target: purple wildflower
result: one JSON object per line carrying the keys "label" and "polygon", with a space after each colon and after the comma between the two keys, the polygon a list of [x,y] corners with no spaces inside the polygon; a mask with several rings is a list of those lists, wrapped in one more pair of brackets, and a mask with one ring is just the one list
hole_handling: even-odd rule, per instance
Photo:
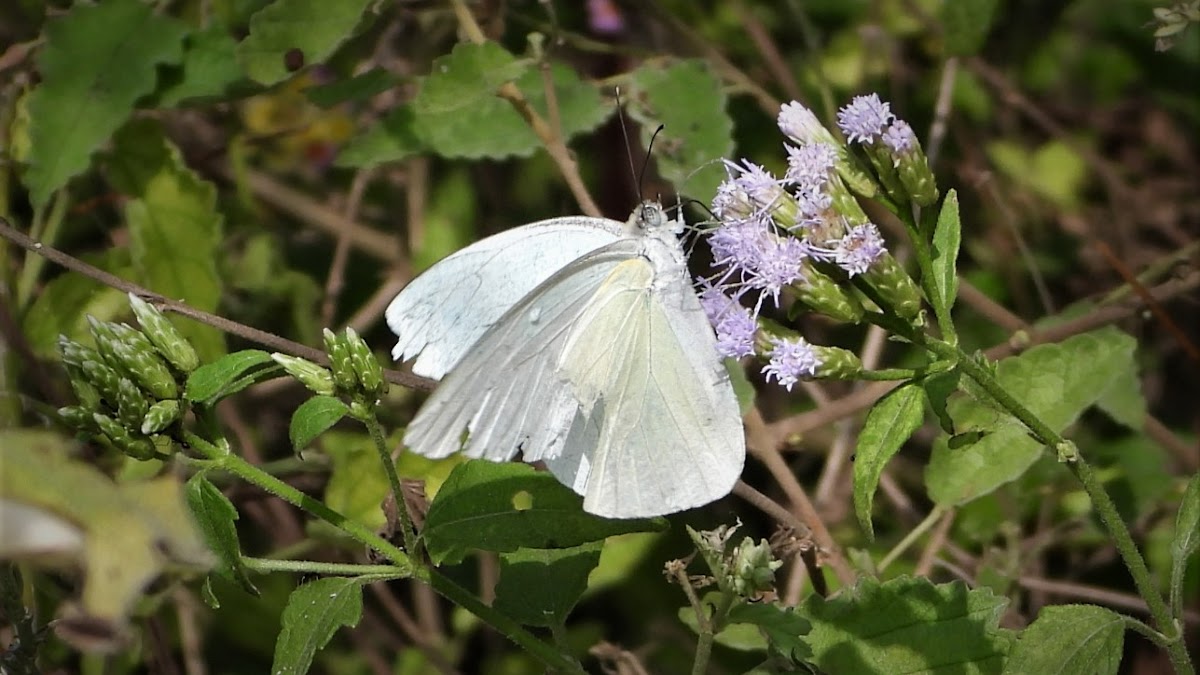
{"label": "purple wildflower", "polygon": [[839,110],[838,115],[838,125],[845,134],[850,142],[871,143],[874,139],[882,134],[885,128],[895,117],[890,110],[890,104],[881,101],[876,93],[865,96],[857,96],[850,103]]}
{"label": "purple wildflower", "polygon": [[919,146],[914,132],[909,124],[902,120],[896,120],[883,132],[882,139],[884,144],[891,150],[894,155],[903,155],[911,152]]}
{"label": "purple wildflower", "polygon": [[710,243],[714,256],[714,263],[727,267],[726,280],[733,276],[737,279],[729,284],[763,291],[778,304],[779,294],[784,286],[803,278],[802,263],[811,255],[810,246],[806,241],[784,234],[776,234],[771,220],[763,214],[759,217],[722,224],[710,237]]}
{"label": "purple wildflower", "polygon": [[875,261],[879,259],[886,251],[883,239],[877,227],[870,222],[853,227],[843,236],[834,249],[834,259],[837,265],[846,271],[850,276],[865,273]]}
{"label": "purple wildflower", "polygon": [[818,190],[824,186],[837,162],[837,153],[834,147],[825,143],[808,143],[798,147],[789,144],[785,145],[789,167],[784,177],[785,182],[796,185],[801,191]]}
{"label": "purple wildflower", "polygon": [[822,361],[811,345],[802,338],[798,337],[793,339],[771,338],[773,347],[769,354],[770,360],[762,370],[768,382],[773,376],[778,383],[790,391],[793,385],[802,379],[814,377]]}
{"label": "purple wildflower", "polygon": [[794,195],[801,215],[809,219],[817,219],[823,216],[833,205],[832,195],[823,190],[798,190]]}
{"label": "purple wildflower", "polygon": [[783,105],[777,117],[777,123],[783,133],[798,144],[803,144],[817,142],[825,143],[834,140],[812,111],[796,101],[792,101]]}
{"label": "purple wildflower", "polygon": [[735,178],[726,178],[718,187],[711,205],[713,213],[721,220],[734,220],[746,217],[752,212],[753,206],[748,195],[742,185]]}
{"label": "purple wildflower", "polygon": [[731,172],[735,171],[740,172],[734,180],[749,197],[752,203],[760,209],[768,210],[775,205],[783,192],[779,180],[763,167],[744,159],[740,165],[726,160],[727,169]]}
{"label": "purple wildflower", "polygon": [[723,357],[734,358],[740,358],[753,355],[754,351],[754,338],[758,327],[751,310],[736,304],[725,313],[716,326],[717,344],[718,351]]}
{"label": "purple wildflower", "polygon": [[625,28],[625,21],[620,10],[612,0],[588,0],[586,5],[589,19],[589,25],[594,32],[611,35],[623,32]]}

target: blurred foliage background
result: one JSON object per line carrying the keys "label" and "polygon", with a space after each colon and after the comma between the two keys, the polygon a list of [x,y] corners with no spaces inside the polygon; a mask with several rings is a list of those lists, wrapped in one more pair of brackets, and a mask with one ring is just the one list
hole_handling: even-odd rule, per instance
{"label": "blurred foliage background", "polygon": [[[131,0],[103,0],[95,5],[16,0],[0,5],[0,212],[20,230],[109,272],[237,322],[317,347],[322,327],[352,325],[385,357],[393,340],[380,318],[387,303],[416,273],[470,241],[518,224],[589,210],[563,170],[571,156],[598,212],[622,221],[641,196],[710,201],[723,157],[748,159],[781,173],[786,161],[775,119],[780,103],[798,99],[827,120],[853,95],[877,91],[921,136],[943,188],[957,188],[964,218],[959,332],[969,349],[1019,344],[1026,327],[1116,322],[1136,338],[1147,417],[1139,432],[1087,414],[1073,436],[1099,466],[1158,577],[1163,578],[1182,478],[1198,469],[1196,243],[1200,228],[1200,36],[1194,26],[1156,42],[1155,2],[1078,0],[817,0],[704,2],[588,0],[433,2],[185,0],[147,5]],[[1137,614],[1141,603],[1069,475],[1049,457],[1003,488],[960,509],[887,570],[987,586],[1012,600],[1001,624],[1020,628],[1048,603],[1094,602]],[[869,388],[836,382],[789,393],[755,380],[759,395],[748,425],[751,445],[776,453],[748,461],[745,480],[787,507],[801,487],[851,561],[877,560],[929,514],[922,478],[931,435],[918,433],[889,467],[878,500],[875,542],[867,543],[851,515],[849,476],[857,421],[872,399]],[[54,350],[58,335],[87,340],[85,315],[122,320],[128,312],[123,293],[0,243],[0,444],[45,447],[86,459],[118,481],[163,469],[76,446],[52,412],[70,399]],[[255,577],[259,598],[216,582],[217,609],[204,604],[194,584],[155,589],[136,607],[136,640],[113,656],[80,655],[52,635],[40,647],[46,672],[259,673],[269,669],[285,598],[299,579],[278,574]],[[695,638],[676,618],[684,599],[662,579],[661,564],[690,551],[682,523],[706,527],[740,518],[754,536],[770,536],[774,521],[734,497],[675,519],[671,533],[612,540],[564,639],[581,652],[600,642],[630,650],[654,672],[685,672]],[[319,653],[314,671],[330,673],[537,672],[534,662],[420,585],[398,582],[371,586],[362,622]],[[292,454],[286,424],[303,391],[281,380],[252,388],[219,410],[244,456],[371,527],[383,526],[387,485],[364,434],[348,429],[327,434],[308,452]],[[231,481],[221,486],[239,509],[242,546],[251,555],[364,561],[366,554],[280,503]],[[800,319],[808,339],[860,351],[874,365],[903,364],[907,350],[858,328]],[[510,79],[569,145],[570,156],[555,151],[494,89]],[[70,574],[38,572],[25,591],[46,618],[77,591]],[[184,327],[204,358],[255,345],[243,336],[191,322]],[[1163,656],[1130,632],[1125,672],[1159,673]],[[388,403],[396,438],[422,398],[417,391],[393,387]],[[494,580],[495,564],[483,557],[455,572],[463,583],[483,590]],[[809,592],[800,565],[789,563],[780,574],[780,595],[794,600]],[[719,645],[713,672],[741,672],[755,663],[748,655]],[[402,475],[438,481],[449,468],[404,456]],[[640,185],[635,177],[657,123],[665,124]],[[455,48],[478,37],[494,43],[492,54]],[[632,144],[623,137],[614,87],[620,87]],[[1200,606],[1191,601],[1188,629],[1195,638]],[[1200,586],[1193,563],[1188,589]]]}

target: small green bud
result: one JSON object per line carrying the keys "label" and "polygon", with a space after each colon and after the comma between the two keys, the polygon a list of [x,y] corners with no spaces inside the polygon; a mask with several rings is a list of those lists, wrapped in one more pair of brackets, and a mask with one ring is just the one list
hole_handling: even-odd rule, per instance
{"label": "small green bud", "polygon": [[114,410],[117,406],[119,391],[119,383],[121,376],[112,368],[102,361],[98,360],[87,360],[82,362],[80,367],[87,380],[99,393],[102,399]]}
{"label": "small green bud", "polygon": [[135,429],[139,427],[149,408],[150,404],[141,389],[128,378],[121,377],[118,382],[118,387],[116,407],[117,411],[117,419],[128,428]]}
{"label": "small green bud", "polygon": [[65,364],[70,366],[81,367],[83,362],[88,360],[103,361],[103,357],[95,350],[85,346],[68,338],[64,335],[60,335],[58,341],[59,351]]}
{"label": "small green bud", "polygon": [[143,419],[140,426],[141,433],[148,436],[162,431],[181,419],[183,410],[182,404],[177,400],[161,400],[150,406]]}
{"label": "small green bud", "polygon": [[102,395],[91,383],[81,367],[64,362],[64,367],[68,375],[68,381],[81,406],[87,410],[98,411],[102,409]]}
{"label": "small green bud", "polygon": [[131,306],[143,333],[165,359],[178,370],[186,374],[191,372],[199,366],[199,357],[190,343],[158,309],[130,292],[129,297]]}
{"label": "small green bud", "polygon": [[323,395],[333,395],[335,391],[335,386],[333,377],[328,370],[305,359],[280,353],[273,353],[270,357],[287,372],[316,394]]}
{"label": "small green bud", "polygon": [[[839,321],[854,324],[861,322],[865,310],[856,297],[848,292],[846,288],[827,275],[813,267],[810,262],[805,261],[803,279],[787,287],[789,292],[798,302],[797,307],[801,306]],[[796,312],[794,307],[792,313],[794,318]]]}
{"label": "small green bud", "polygon": [[179,386],[173,375],[153,345],[142,333],[126,325],[98,321],[89,315],[88,319],[100,353],[108,363],[126,374],[156,399],[175,399],[179,393]]}
{"label": "small green bud", "polygon": [[889,253],[883,253],[862,276],[867,283],[886,301],[890,304],[889,308],[901,317],[917,325],[924,323],[920,320],[923,296],[918,286],[893,256]]}
{"label": "small green bud", "polygon": [[345,332],[345,341],[349,347],[351,363],[358,380],[365,392],[372,396],[378,397],[387,391],[387,384],[383,377],[383,372],[378,360],[367,344],[351,327],[346,327]]}
{"label": "small green bud", "polygon": [[66,406],[58,409],[58,413],[63,422],[76,431],[90,431],[96,428],[91,412],[83,406]]}
{"label": "small green bud", "polygon": [[768,541],[762,540],[756,545],[751,538],[747,537],[737,546],[732,555],[731,569],[735,593],[742,597],[752,597],[761,592],[769,590],[773,587],[775,570],[782,566],[782,561],[774,559]]}
{"label": "small green bud", "polygon": [[812,345],[812,347],[821,364],[816,373],[816,379],[850,380],[859,378],[863,371],[863,364],[857,355],[848,350],[836,347]]}
{"label": "small green bud", "polygon": [[329,329],[325,327],[323,334],[326,350],[330,358],[333,379],[337,387],[346,392],[352,392],[358,390],[358,378],[352,362],[350,348],[346,341],[338,336]]}

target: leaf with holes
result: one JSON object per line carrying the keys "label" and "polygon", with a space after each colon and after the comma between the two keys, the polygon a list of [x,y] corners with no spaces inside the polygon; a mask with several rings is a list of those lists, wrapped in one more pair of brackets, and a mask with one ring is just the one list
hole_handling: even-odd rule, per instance
{"label": "leaf with holes", "polygon": [[282,628],[277,640],[271,674],[276,675],[302,675],[308,672],[316,653],[326,645],[338,629],[344,626],[355,627],[362,616],[362,585],[370,579],[330,577],[299,586],[290,596],[281,616]]}

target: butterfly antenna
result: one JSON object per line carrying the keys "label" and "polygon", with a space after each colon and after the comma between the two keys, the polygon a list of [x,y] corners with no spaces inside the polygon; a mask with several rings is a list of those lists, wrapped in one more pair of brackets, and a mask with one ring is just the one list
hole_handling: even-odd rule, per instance
{"label": "butterfly antenna", "polygon": [[626,147],[630,170],[630,176],[637,181],[638,198],[639,204],[642,200],[641,189],[641,179],[634,164],[632,153],[632,146],[625,122],[623,111],[620,88],[616,86],[615,93],[618,119]]}

